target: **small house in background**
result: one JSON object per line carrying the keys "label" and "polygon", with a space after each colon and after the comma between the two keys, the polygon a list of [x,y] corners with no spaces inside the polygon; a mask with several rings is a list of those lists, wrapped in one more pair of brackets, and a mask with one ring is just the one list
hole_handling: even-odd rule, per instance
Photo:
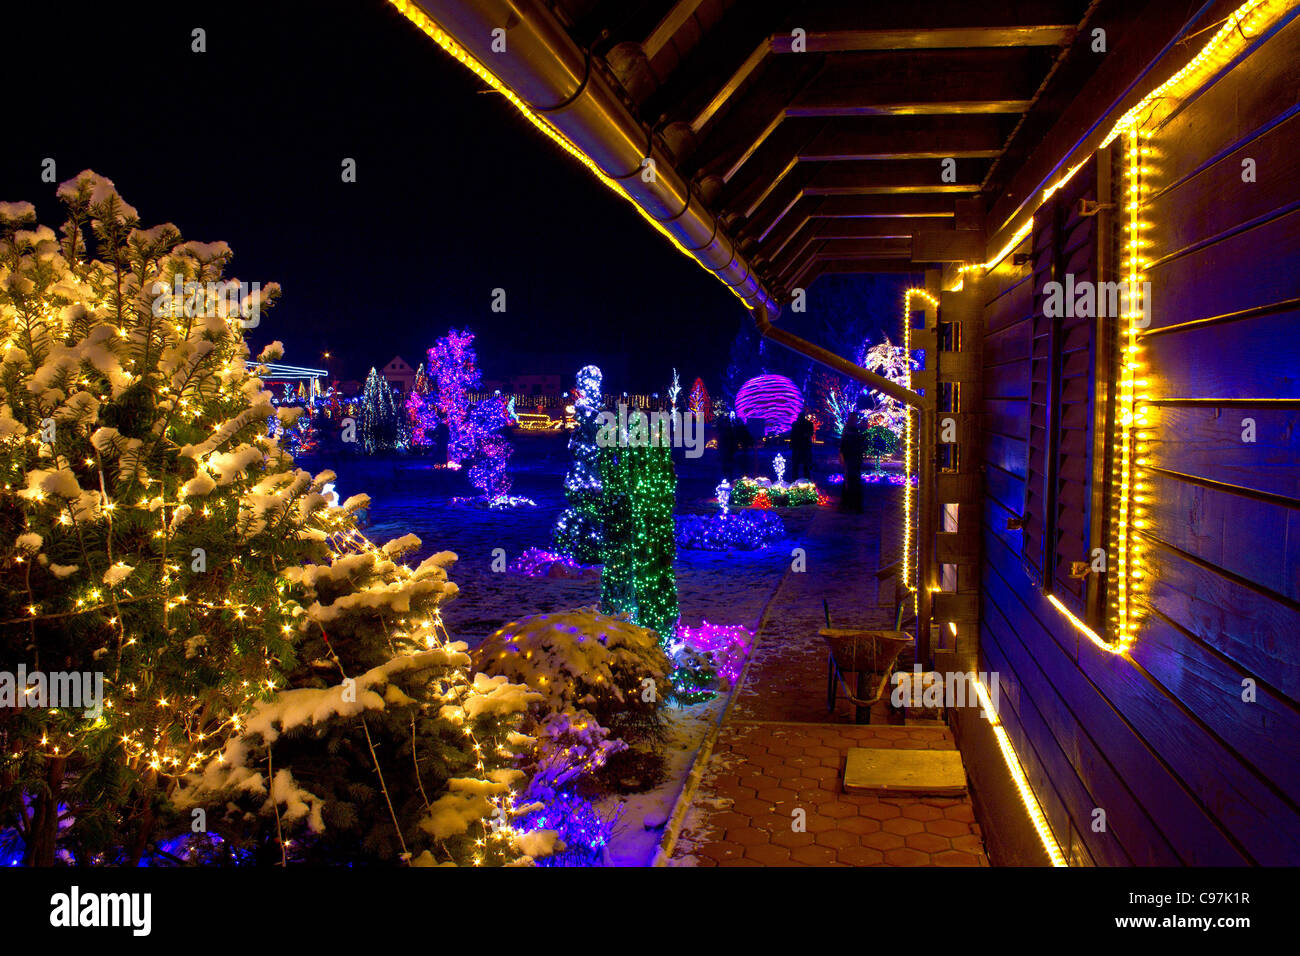
{"label": "small house in background", "polygon": [[394,388],[404,393],[409,393],[413,387],[416,377],[416,370],[399,356],[394,356],[383,368],[381,374]]}
{"label": "small house in background", "polygon": [[520,396],[559,396],[561,392],[561,376],[544,374],[542,375],[519,375],[510,377],[510,392]]}

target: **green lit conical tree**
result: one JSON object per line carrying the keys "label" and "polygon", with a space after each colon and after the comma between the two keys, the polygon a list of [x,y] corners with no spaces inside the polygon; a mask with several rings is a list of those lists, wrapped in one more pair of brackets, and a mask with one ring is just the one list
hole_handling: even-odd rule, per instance
{"label": "green lit conical tree", "polygon": [[664,643],[674,638],[679,613],[675,571],[675,527],[673,515],[676,481],[670,446],[664,435],[657,440],[648,436],[644,416],[636,416],[629,430],[600,448],[600,467],[605,538],[602,575],[602,612],[607,613],[629,612],[638,625],[657,631]]}
{"label": "green lit conical tree", "polygon": [[634,525],[631,497],[632,481],[628,449],[611,443],[600,447],[598,451],[601,491],[600,507],[604,539],[601,550],[601,611],[606,614],[636,613],[636,599],[634,581]]}
{"label": "green lit conical tree", "polygon": [[675,502],[676,479],[671,454],[671,446],[663,442],[627,449],[632,475],[631,499],[633,526],[634,588],[636,599],[636,622],[641,626],[656,631],[665,643],[675,636],[677,622],[680,616],[675,571],[675,527],[673,513]]}

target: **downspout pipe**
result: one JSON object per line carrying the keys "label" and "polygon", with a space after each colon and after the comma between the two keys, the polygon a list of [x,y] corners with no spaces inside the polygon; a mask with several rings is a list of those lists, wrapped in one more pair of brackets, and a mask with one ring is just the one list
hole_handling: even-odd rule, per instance
{"label": "downspout pipe", "polygon": [[571,39],[567,29],[541,0],[413,0],[409,6],[418,7],[535,113],[541,116],[621,188],[687,252],[744,300],[760,332],[768,338],[913,407],[924,407],[925,398],[772,324],[781,311],[727,231],[705,207],[675,167],[673,159],[658,138],[638,121],[612,77]]}

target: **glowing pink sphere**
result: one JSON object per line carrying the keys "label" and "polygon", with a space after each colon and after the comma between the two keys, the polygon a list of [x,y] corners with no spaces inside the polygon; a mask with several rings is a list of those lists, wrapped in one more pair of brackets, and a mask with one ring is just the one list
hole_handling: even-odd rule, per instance
{"label": "glowing pink sphere", "polygon": [[776,374],[765,374],[750,379],[743,384],[737,393],[735,405],[737,415],[747,423],[752,418],[765,420],[765,434],[779,433],[789,430],[803,407],[803,395],[793,381],[784,376]]}

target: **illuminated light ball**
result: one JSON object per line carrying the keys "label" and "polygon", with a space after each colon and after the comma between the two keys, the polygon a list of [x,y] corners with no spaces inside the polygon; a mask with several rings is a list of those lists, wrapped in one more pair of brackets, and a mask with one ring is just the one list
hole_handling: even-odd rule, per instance
{"label": "illuminated light ball", "polygon": [[804,402],[803,395],[793,381],[784,376],[776,374],[765,374],[750,379],[743,384],[737,394],[735,405],[737,415],[746,423],[752,418],[762,419],[766,422],[765,434],[777,434],[789,430],[802,409]]}

